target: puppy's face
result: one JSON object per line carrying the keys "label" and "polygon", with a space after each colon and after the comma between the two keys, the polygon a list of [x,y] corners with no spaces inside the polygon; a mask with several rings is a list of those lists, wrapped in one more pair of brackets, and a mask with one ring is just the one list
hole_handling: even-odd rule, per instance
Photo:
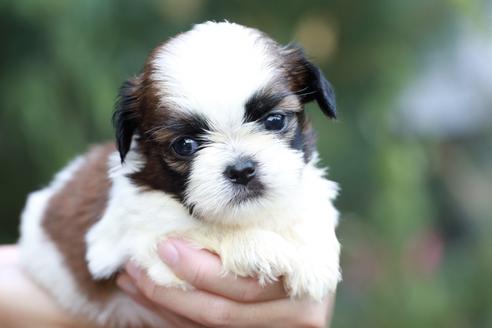
{"label": "puppy's face", "polygon": [[306,59],[299,48],[282,47],[258,31],[231,23],[204,23],[185,33],[180,35],[155,49],[147,61],[142,74],[123,85],[117,110],[114,115],[118,147],[123,162],[135,135],[136,145],[135,150],[141,154],[144,163],[131,177],[134,183],[143,187],[163,191],[176,197],[198,219],[231,224],[244,224],[260,208],[275,207],[289,199],[300,186],[302,170],[315,151],[314,140],[310,126],[305,117],[303,107],[306,102],[316,100],[323,111],[330,117],[335,117],[335,102],[331,88],[318,69]]}

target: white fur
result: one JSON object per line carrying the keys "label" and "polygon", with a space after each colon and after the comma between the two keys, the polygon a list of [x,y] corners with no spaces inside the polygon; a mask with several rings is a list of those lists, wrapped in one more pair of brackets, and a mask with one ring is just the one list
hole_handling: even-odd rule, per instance
{"label": "white fur", "polygon": [[240,127],[243,117],[245,103],[254,92],[267,85],[270,80],[275,74],[274,58],[268,54],[268,49],[264,40],[256,30],[232,23],[225,22],[217,23],[208,22],[203,24],[196,25],[191,31],[180,35],[169,41],[157,54],[153,62],[154,70],[152,77],[162,88],[163,92],[162,97],[163,101],[172,103],[175,109],[189,112],[202,114],[218,128]]}
{"label": "white fur", "polygon": [[74,173],[84,162],[84,158],[79,157],[58,174],[50,185],[44,189],[30,194],[25,208],[21,217],[21,238],[19,242],[21,262],[28,274],[42,287],[50,292],[62,306],[75,315],[82,315],[95,322],[106,327],[120,327],[129,324],[137,328],[143,323],[156,327],[162,327],[162,320],[135,302],[123,293],[117,293],[107,303],[99,304],[89,301],[78,287],[71,273],[64,263],[63,255],[59,251],[43,230],[42,221],[46,207],[51,197],[67,183]]}
{"label": "white fur", "polygon": [[179,282],[170,271],[162,264],[156,253],[156,246],[159,240],[174,231],[179,231],[192,228],[195,224],[185,208],[178,202],[170,196],[158,191],[143,191],[132,184],[127,175],[137,170],[142,160],[135,150],[131,150],[127,156],[124,164],[120,164],[119,156],[116,152],[111,156],[110,161],[112,186],[110,192],[110,199],[105,213],[100,221],[91,228],[87,235],[86,239],[88,246],[87,259],[90,270],[95,277],[100,278],[108,277],[118,270],[127,261],[131,259],[148,269],[154,279],[162,284],[168,284],[172,281]]}

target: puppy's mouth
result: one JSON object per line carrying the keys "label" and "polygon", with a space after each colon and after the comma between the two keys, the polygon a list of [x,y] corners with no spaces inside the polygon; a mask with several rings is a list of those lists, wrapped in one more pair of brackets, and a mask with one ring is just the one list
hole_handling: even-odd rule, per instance
{"label": "puppy's mouth", "polygon": [[[267,191],[265,186],[259,179],[255,178],[245,185],[231,183],[228,193],[230,195],[221,205],[217,204],[214,211],[216,216],[223,211],[226,213],[232,209],[236,210],[240,210],[242,206],[255,202],[261,203],[260,199],[266,195]],[[186,202],[185,205],[190,215],[198,219],[205,219],[207,212],[203,212],[199,209],[201,205],[195,202]]]}
{"label": "puppy's mouth", "polygon": [[257,199],[261,198],[265,193],[265,187],[263,183],[258,179],[256,178],[252,180],[246,185],[242,185],[234,184],[232,186],[233,191],[232,192],[232,196],[228,204],[235,206]]}

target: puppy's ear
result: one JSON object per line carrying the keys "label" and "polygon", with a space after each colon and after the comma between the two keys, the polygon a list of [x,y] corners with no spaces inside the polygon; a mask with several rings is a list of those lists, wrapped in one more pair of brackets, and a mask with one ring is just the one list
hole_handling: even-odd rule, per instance
{"label": "puppy's ear", "polygon": [[287,72],[293,88],[296,93],[300,98],[302,103],[307,103],[315,100],[324,114],[331,118],[336,118],[336,104],[335,95],[332,87],[319,68],[306,58],[304,51],[300,46],[291,44],[283,47],[283,53],[286,57],[287,67]]}
{"label": "puppy's ear", "polygon": [[140,77],[136,77],[127,80],[121,86],[115,110],[112,118],[115,132],[117,148],[120,154],[121,162],[123,162],[130,148],[133,135],[137,126],[137,124],[139,101]]}

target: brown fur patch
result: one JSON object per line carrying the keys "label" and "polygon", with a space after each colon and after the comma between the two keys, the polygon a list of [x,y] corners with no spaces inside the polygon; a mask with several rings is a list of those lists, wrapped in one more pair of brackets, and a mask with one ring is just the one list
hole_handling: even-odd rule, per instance
{"label": "brown fur patch", "polygon": [[47,234],[56,246],[63,257],[65,263],[81,290],[92,301],[104,301],[116,288],[113,279],[101,281],[94,281],[88,269],[86,261],[86,249],[85,236],[89,228],[95,224],[101,217],[107,205],[109,188],[111,184],[107,175],[108,169],[108,156],[116,150],[113,144],[108,144],[92,147],[84,158],[85,162],[75,172],[71,178],[50,200],[43,218],[43,228]]}

